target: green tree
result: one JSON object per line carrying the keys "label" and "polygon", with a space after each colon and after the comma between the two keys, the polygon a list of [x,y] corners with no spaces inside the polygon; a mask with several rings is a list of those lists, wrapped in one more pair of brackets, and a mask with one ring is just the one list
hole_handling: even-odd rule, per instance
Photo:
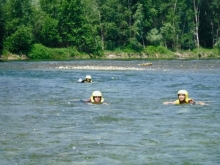
{"label": "green tree", "polygon": [[220,31],[220,18],[219,20],[220,16],[220,1],[218,0],[212,0],[209,6],[210,8],[211,21],[210,21],[212,32],[212,45],[214,45],[216,41],[219,41]]}
{"label": "green tree", "polygon": [[180,20],[179,27],[180,32],[179,36],[180,48],[183,49],[191,49],[195,48],[196,44],[195,39],[195,30],[194,19],[194,14],[191,1],[184,0],[183,2],[182,0],[181,6],[178,13],[179,13]]}
{"label": "green tree", "polygon": [[[150,45],[157,46],[162,44],[168,48],[173,50],[182,49],[193,49],[200,46],[207,48],[212,48],[218,40],[220,33],[220,4],[219,0],[212,0],[208,1],[202,0],[192,0],[194,1],[184,0],[181,1],[175,0],[117,0],[38,0],[34,1],[24,0],[0,0],[0,50],[6,49],[15,53],[26,52],[32,43],[38,43],[43,46],[57,48],[75,48],[81,52],[85,52],[93,57],[97,55],[101,55],[103,50],[113,50],[119,48],[127,48],[139,51],[145,47]],[[56,51],[56,57],[59,55]]]}
{"label": "green tree", "polygon": [[174,36],[173,36],[175,33],[174,28],[175,30],[174,26],[173,26],[169,23],[165,23],[163,27],[161,27],[160,32],[161,30],[161,34],[163,38],[163,42],[164,46],[168,48],[172,48],[173,40]]}
{"label": "green tree", "polygon": [[110,0],[103,3],[100,8],[101,14],[101,19],[103,30],[103,35],[105,39],[105,48],[111,50],[115,49],[119,47],[125,47],[129,42],[129,37],[131,30],[130,32],[129,22],[131,18],[131,13],[129,9],[128,8],[128,1],[122,0]]}
{"label": "green tree", "polygon": [[54,19],[47,15],[44,19],[43,27],[42,28],[40,33],[41,39],[41,43],[46,46],[49,47],[57,47],[59,44],[61,40],[61,37],[59,36],[58,29],[58,21]]}
{"label": "green tree", "polygon": [[[164,22],[168,23],[164,26],[167,26],[169,23],[172,27],[172,31],[168,40],[169,40],[168,43],[170,43],[166,46],[169,46],[167,47],[174,50],[179,48],[179,44],[178,46],[179,40],[179,31],[180,31],[179,27],[180,21],[180,17],[179,13],[182,9],[181,4],[179,4],[183,2],[179,2],[176,0],[172,0],[172,1],[168,3],[167,8],[166,21]],[[166,30],[168,29],[166,28],[165,28]],[[171,28],[170,26],[170,30]]]}
{"label": "green tree", "polygon": [[156,28],[153,29],[148,33],[146,38],[149,43],[154,46],[158,46],[162,45],[163,41],[162,42],[163,37],[162,36]]}
{"label": "green tree", "polygon": [[201,2],[201,0],[193,0],[193,5],[194,17],[194,21],[195,29],[194,27],[195,31],[195,37],[196,47],[199,48],[200,46],[199,30],[200,18]]}
{"label": "green tree", "polygon": [[143,9],[143,5],[139,3],[135,4],[137,5],[137,9],[133,16],[134,20],[134,23],[132,27],[133,30],[136,38],[137,38],[137,41],[141,41],[143,48],[145,48],[144,31],[143,32],[144,28],[144,18]]}
{"label": "green tree", "polygon": [[213,47],[215,43],[218,39],[220,30],[220,1],[218,0],[213,0],[209,1],[202,1],[201,4],[201,10],[199,18],[200,18],[199,31],[200,43],[202,47],[213,48]]}
{"label": "green tree", "polygon": [[[31,2],[28,0],[7,0],[5,4],[5,9],[4,11],[6,16],[5,18],[7,22],[8,23],[12,22],[12,23],[15,27],[21,25],[30,25],[30,24],[32,17],[32,9]],[[10,30],[12,29],[7,29],[7,31]]]}
{"label": "green tree", "polygon": [[18,27],[16,32],[11,35],[7,37],[5,42],[4,45],[6,49],[13,53],[27,53],[29,50],[32,44],[33,38],[32,29],[23,25],[22,25]]}
{"label": "green tree", "polygon": [[33,40],[32,30],[31,23],[32,13],[31,2],[28,0],[19,0],[21,1],[13,0],[7,0],[4,7],[5,19],[5,32],[6,30],[5,36],[5,40],[4,47],[9,50],[15,53],[25,52],[28,51],[29,47]]}
{"label": "green tree", "polygon": [[4,14],[3,9],[4,6],[3,5],[3,0],[0,0],[0,56],[2,54],[3,48],[4,33],[5,32],[4,29],[4,17],[3,12]]}
{"label": "green tree", "polygon": [[101,8],[103,3],[102,0],[84,0],[83,3],[84,7],[85,6],[84,10],[86,21],[86,23],[89,29],[90,33],[93,33],[90,35],[94,38],[93,41],[95,44],[96,42],[96,47],[101,47],[102,52],[105,48],[104,40],[105,40],[104,32],[104,28],[103,24],[104,24],[102,19],[103,17],[102,9]]}
{"label": "green tree", "polygon": [[83,25],[84,27],[84,19],[81,6],[81,1],[79,0],[62,0],[64,1],[61,1],[59,8],[60,7],[58,18],[58,22],[59,32],[62,39],[62,46],[67,47],[71,46],[72,45],[77,46],[82,52],[82,46],[81,48],[82,40],[82,35],[84,32]]}
{"label": "green tree", "polygon": [[42,11],[43,11],[51,17],[55,19],[58,19],[59,16],[60,4],[63,0],[39,0],[39,4]]}

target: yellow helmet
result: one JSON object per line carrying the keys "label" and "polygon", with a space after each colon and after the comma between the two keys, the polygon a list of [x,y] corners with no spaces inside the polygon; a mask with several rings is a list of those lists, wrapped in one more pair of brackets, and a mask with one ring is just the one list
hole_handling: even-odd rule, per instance
{"label": "yellow helmet", "polygon": [[92,79],[92,77],[90,75],[86,75],[86,79]]}
{"label": "yellow helmet", "polygon": [[97,96],[98,96],[102,97],[102,93],[99,91],[95,91],[92,93],[92,97]]}

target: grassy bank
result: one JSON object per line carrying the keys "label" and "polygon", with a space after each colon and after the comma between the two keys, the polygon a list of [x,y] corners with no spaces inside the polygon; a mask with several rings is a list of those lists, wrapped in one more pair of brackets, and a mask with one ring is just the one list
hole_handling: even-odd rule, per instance
{"label": "grassy bank", "polygon": [[1,56],[1,60],[21,60],[32,59],[39,60],[43,59],[50,60],[62,60],[83,59],[123,59],[152,58],[156,58],[171,59],[175,58],[180,59],[201,58],[220,58],[220,53],[218,49],[217,48],[213,49],[206,49],[202,48],[198,49],[183,51],[178,51],[174,52],[169,50],[164,47],[158,46],[159,47],[150,46],[146,47],[143,51],[139,52],[137,52],[130,50],[126,50],[118,49],[114,51],[105,51],[98,55],[91,54],[87,54],[79,52],[74,48],[51,48],[43,47],[45,46],[39,44],[35,44],[27,55],[22,54],[13,54],[9,52],[5,52]]}

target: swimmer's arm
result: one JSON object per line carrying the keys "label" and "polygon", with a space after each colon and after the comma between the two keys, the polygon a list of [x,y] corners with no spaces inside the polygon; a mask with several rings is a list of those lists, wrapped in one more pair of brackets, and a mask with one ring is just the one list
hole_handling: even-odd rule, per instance
{"label": "swimmer's arm", "polygon": [[171,104],[176,104],[176,102],[174,101],[170,102],[164,102],[162,103],[166,105]]}
{"label": "swimmer's arm", "polygon": [[201,101],[197,101],[193,104],[204,105],[209,105]]}
{"label": "swimmer's arm", "polygon": [[201,101],[197,101],[195,102],[194,100],[190,100],[189,103],[195,105],[195,104],[200,105],[209,105]]}
{"label": "swimmer's arm", "polygon": [[108,105],[111,103],[104,102],[101,104]]}
{"label": "swimmer's arm", "polygon": [[84,100],[85,103],[90,103],[91,101],[91,99],[87,100]]}
{"label": "swimmer's arm", "polygon": [[193,100],[189,100],[189,104],[191,104],[195,105],[197,103]]}

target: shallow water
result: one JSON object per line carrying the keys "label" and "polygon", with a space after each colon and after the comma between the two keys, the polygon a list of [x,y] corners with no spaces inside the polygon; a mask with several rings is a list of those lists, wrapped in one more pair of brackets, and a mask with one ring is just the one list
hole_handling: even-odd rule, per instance
{"label": "shallow water", "polygon": [[[71,164],[94,165],[112,164],[117,165],[126,164],[174,164],[220,164],[220,112],[220,105],[219,101],[220,91],[220,60],[160,60],[150,61],[154,65],[145,67],[138,65],[149,61],[141,60],[124,61],[116,60],[78,60],[74,61],[6,62],[0,62],[0,101],[1,105],[0,112],[0,165],[15,164],[19,165],[28,164],[40,164],[67,165]],[[162,105],[164,101],[175,101],[179,89],[186,89],[195,101],[202,101],[209,104],[205,106],[197,105]],[[104,98],[108,105],[92,105],[83,103],[78,100],[88,100],[94,90],[101,90]],[[84,78],[89,73],[93,78],[93,83],[89,84],[77,83],[78,78]]]}

